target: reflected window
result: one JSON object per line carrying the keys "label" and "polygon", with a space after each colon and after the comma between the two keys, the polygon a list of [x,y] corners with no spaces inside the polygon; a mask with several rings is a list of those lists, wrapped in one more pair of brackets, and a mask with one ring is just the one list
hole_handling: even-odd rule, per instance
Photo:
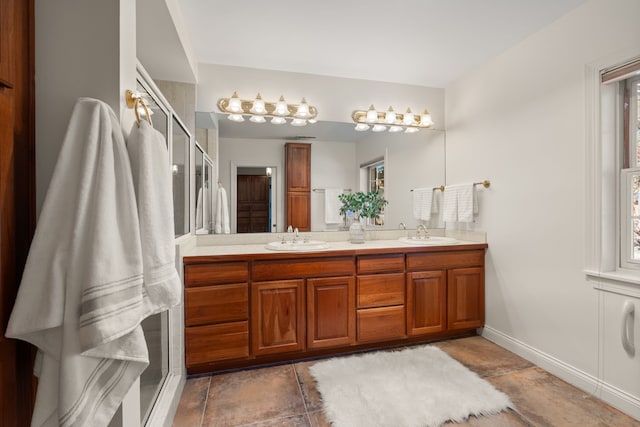
{"label": "reflected window", "polygon": [[[384,196],[384,160],[368,165],[367,170],[368,181],[367,186],[367,191],[378,191],[383,198]],[[384,208],[379,217],[367,219],[371,225],[377,225],[381,226],[384,225]]]}
{"label": "reflected window", "polygon": [[189,198],[190,180],[189,160],[190,144],[190,138],[188,133],[175,117],[173,119],[172,134],[173,138],[172,143],[172,161],[173,183],[174,216],[175,228],[175,237],[181,236],[190,232]]}

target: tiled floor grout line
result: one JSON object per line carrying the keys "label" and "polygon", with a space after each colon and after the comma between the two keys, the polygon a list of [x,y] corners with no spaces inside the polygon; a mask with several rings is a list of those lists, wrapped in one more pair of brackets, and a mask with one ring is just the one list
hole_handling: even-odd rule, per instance
{"label": "tiled floor grout line", "polygon": [[205,399],[205,403],[202,412],[200,420],[200,427],[203,427],[204,419],[208,402],[209,400],[209,395],[211,384],[211,380],[212,376],[211,375],[207,378],[209,379],[207,386],[207,389]]}
{"label": "tiled floor grout line", "polygon": [[298,386],[298,390],[302,399],[303,404],[305,409],[305,414],[309,423],[310,426],[312,426],[311,419],[309,415],[309,412],[304,394],[302,390],[301,383],[296,369],[295,368],[295,364],[292,362],[290,365],[293,370],[295,377],[296,382]]}

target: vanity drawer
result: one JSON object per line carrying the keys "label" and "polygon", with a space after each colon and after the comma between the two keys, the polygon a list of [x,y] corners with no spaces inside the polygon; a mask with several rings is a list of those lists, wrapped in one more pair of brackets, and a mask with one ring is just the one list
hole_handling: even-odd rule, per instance
{"label": "vanity drawer", "polygon": [[363,309],[357,311],[357,339],[358,343],[403,338],[406,336],[406,329],[405,306],[393,306],[390,307]]}
{"label": "vanity drawer", "polygon": [[358,256],[357,261],[357,268],[358,274],[366,274],[375,273],[402,272],[404,269],[404,254],[400,253],[401,254],[379,255],[368,255]]}
{"label": "vanity drawer", "polygon": [[241,283],[237,284],[217,285],[185,289],[185,322],[186,326],[193,326],[213,323],[217,323],[248,319],[248,283]]}
{"label": "vanity drawer", "polygon": [[248,262],[244,261],[238,262],[220,262],[204,264],[193,264],[185,266],[185,287],[229,283],[248,282],[249,278]]}
{"label": "vanity drawer", "polygon": [[475,250],[471,251],[440,252],[420,253],[408,253],[406,261],[408,271],[454,268],[469,267],[484,266],[484,250]]}
{"label": "vanity drawer", "polygon": [[363,308],[380,307],[394,305],[403,305],[405,302],[405,277],[404,273],[395,273],[391,274],[384,274],[361,276],[357,277],[357,308]]}
{"label": "vanity drawer", "polygon": [[186,360],[186,367],[191,367],[212,362],[224,360],[245,358],[249,356],[249,342],[248,321],[237,322],[214,325],[199,326],[186,328],[185,332]]}
{"label": "vanity drawer", "polygon": [[320,277],[354,275],[354,266],[353,257],[349,256],[343,257],[332,257],[301,259],[263,260],[254,261],[252,267],[252,281],[256,281],[286,279],[294,279],[310,277]]}

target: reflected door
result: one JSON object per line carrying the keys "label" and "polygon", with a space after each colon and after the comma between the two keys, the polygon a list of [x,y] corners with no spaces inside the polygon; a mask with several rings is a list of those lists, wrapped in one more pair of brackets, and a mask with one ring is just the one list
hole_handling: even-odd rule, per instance
{"label": "reflected door", "polygon": [[237,175],[237,233],[270,232],[270,177],[258,175]]}

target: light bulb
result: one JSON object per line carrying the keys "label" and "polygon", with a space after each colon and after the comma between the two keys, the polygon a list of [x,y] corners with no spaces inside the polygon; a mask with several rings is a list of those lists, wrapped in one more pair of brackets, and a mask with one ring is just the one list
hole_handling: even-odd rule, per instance
{"label": "light bulb", "polygon": [[295,114],[295,117],[301,118],[305,118],[310,116],[309,107],[304,97],[303,97],[300,104],[298,105],[297,110]]}
{"label": "light bulb", "polygon": [[431,126],[434,124],[431,117],[430,113],[425,109],[421,115],[420,118],[420,126],[426,127]]}
{"label": "light bulb", "polygon": [[372,104],[367,112],[365,120],[368,123],[374,123],[376,122],[378,118],[377,111],[376,111],[374,106]]}
{"label": "light bulb", "polygon": [[372,131],[375,132],[382,132],[386,130],[386,126],[377,124],[373,126]]}
{"label": "light bulb", "polygon": [[414,133],[419,131],[419,129],[414,127],[408,127],[407,129],[406,127],[405,133]]}
{"label": "light bulb", "polygon": [[240,114],[230,114],[228,117],[228,119],[236,122],[243,122],[244,120],[243,116]]}
{"label": "light bulb", "polygon": [[266,121],[266,119],[262,116],[251,116],[250,121],[256,123],[265,123]]}
{"label": "light bulb", "polygon": [[291,123],[292,126],[306,126],[307,122],[305,119],[295,118],[294,118]]}
{"label": "light bulb", "polygon": [[262,99],[260,94],[258,92],[258,94],[253,102],[252,107],[250,110],[251,113],[256,114],[264,114],[267,112],[265,107],[265,103]]}
{"label": "light bulb", "polygon": [[396,114],[391,106],[389,106],[389,108],[387,112],[385,114],[385,123],[389,124],[393,124],[396,120]]}
{"label": "light bulb", "polygon": [[359,123],[355,126],[355,130],[358,131],[367,131],[370,127],[370,126],[364,123]]}
{"label": "light bulb", "polygon": [[317,123],[317,119],[313,118],[312,119],[308,119],[307,122],[311,124]]}
{"label": "light bulb", "polygon": [[286,123],[286,122],[285,118],[281,117],[274,117],[271,119],[271,123],[277,125]]}
{"label": "light bulb", "polygon": [[414,116],[409,107],[403,117],[403,124],[408,125],[409,125],[413,124],[414,120]]}
{"label": "light bulb", "polygon": [[276,104],[274,112],[274,114],[281,116],[285,116],[289,115],[289,111],[288,106],[283,96],[281,96]]}
{"label": "light bulb", "polygon": [[232,96],[229,100],[229,104],[228,105],[227,110],[233,113],[240,113],[243,111],[242,108],[242,103],[235,90]]}
{"label": "light bulb", "polygon": [[392,126],[389,128],[389,132],[393,133],[400,132],[402,131],[402,127],[398,126]]}

